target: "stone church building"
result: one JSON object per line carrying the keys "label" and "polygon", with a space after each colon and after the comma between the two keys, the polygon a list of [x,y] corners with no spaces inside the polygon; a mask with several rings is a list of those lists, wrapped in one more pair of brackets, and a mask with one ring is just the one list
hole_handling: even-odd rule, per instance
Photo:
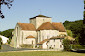
{"label": "stone church building", "polygon": [[33,48],[37,48],[48,49],[58,49],[63,50],[63,46],[62,41],[65,37],[65,35],[67,35],[66,31],[63,24],[61,22],[59,23],[52,22],[52,19],[53,18],[49,17],[43,15],[39,15],[37,16],[36,16],[32,18],[30,18],[30,23],[17,23],[14,30],[12,34],[13,34],[12,41],[11,40],[11,45],[16,48],[21,48],[21,45],[25,44],[29,45],[33,45]]}

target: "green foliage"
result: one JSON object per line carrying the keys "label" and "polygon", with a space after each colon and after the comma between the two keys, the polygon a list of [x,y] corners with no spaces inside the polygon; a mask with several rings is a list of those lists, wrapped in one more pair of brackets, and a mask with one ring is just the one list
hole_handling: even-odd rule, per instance
{"label": "green foliage", "polygon": [[65,27],[67,30],[71,30],[73,34],[73,37],[80,37],[80,31],[81,33],[83,22],[82,24],[83,20],[76,20],[78,21],[70,22],[66,21],[63,23]]}
{"label": "green foliage", "polygon": [[76,37],[75,40],[76,44],[79,44],[79,37]]}
{"label": "green foliage", "polygon": [[2,42],[2,38],[0,36],[0,50],[1,48]]}
{"label": "green foliage", "polygon": [[66,39],[63,40],[64,48],[65,51],[70,51],[71,49],[70,40]]}
{"label": "green foliage", "polygon": [[11,42],[11,38],[10,36],[8,41],[7,39],[8,44],[12,43]]}
{"label": "green foliage", "polygon": [[0,35],[2,35],[8,38],[11,37],[12,37],[12,31],[15,29],[10,29],[0,32]]}
{"label": "green foliage", "polygon": [[21,48],[33,48],[33,45],[23,44],[19,46],[23,47]]}
{"label": "green foliage", "polygon": [[68,36],[69,36],[73,37],[72,32],[71,30],[66,30]]}
{"label": "green foliage", "polygon": [[[78,21],[69,22],[71,21],[66,21],[63,23],[65,27],[67,30],[71,30],[73,34],[73,37],[76,38],[77,36],[77,40],[79,44],[84,45],[85,45],[85,37],[84,39],[85,31],[85,23],[84,25],[85,21],[85,20],[76,20]],[[83,13],[85,14],[85,12]],[[84,15],[84,16],[85,16],[85,15]]]}
{"label": "green foliage", "polygon": [[85,45],[81,46],[83,45],[72,45],[72,48],[75,49],[85,49]]}

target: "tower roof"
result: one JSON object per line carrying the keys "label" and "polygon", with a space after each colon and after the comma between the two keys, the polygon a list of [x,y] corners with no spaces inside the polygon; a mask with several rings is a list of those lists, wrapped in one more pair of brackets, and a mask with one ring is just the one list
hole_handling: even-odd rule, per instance
{"label": "tower roof", "polygon": [[35,19],[33,18],[40,17],[51,18],[51,17],[46,16],[42,15],[38,15],[32,18],[29,19]]}

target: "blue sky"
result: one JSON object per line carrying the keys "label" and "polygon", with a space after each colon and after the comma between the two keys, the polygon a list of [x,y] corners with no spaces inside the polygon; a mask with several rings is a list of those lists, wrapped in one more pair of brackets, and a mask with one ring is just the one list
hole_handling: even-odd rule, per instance
{"label": "blue sky", "polygon": [[14,0],[13,4],[12,2],[13,5],[10,10],[9,8],[8,10],[7,6],[3,5],[2,8],[3,13],[5,16],[5,18],[4,19],[0,19],[0,31],[5,31],[3,30],[11,29],[15,28],[16,23],[18,22],[25,23],[29,23],[29,18],[33,17],[40,14],[40,10],[41,12],[41,14],[47,16],[52,17],[52,21],[55,22],[64,22],[65,20],[72,21],[79,20],[83,19],[83,14],[84,8],[83,10],[84,7],[83,0]]}

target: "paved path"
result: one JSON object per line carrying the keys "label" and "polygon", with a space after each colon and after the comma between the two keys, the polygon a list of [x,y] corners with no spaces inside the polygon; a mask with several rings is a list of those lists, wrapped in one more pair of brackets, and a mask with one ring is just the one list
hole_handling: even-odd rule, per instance
{"label": "paved path", "polygon": [[[3,50],[2,48],[0,51],[0,52],[4,52],[13,51],[59,51],[57,50],[53,50],[52,48],[52,50],[40,49],[34,49],[22,48],[15,48],[11,47],[8,45],[4,45],[6,44],[2,45]],[[85,53],[85,49],[81,49],[77,50],[73,49],[72,52]]]}
{"label": "paved path", "polygon": [[12,50],[16,48],[11,47],[8,45],[3,44],[2,46],[3,50]]}

